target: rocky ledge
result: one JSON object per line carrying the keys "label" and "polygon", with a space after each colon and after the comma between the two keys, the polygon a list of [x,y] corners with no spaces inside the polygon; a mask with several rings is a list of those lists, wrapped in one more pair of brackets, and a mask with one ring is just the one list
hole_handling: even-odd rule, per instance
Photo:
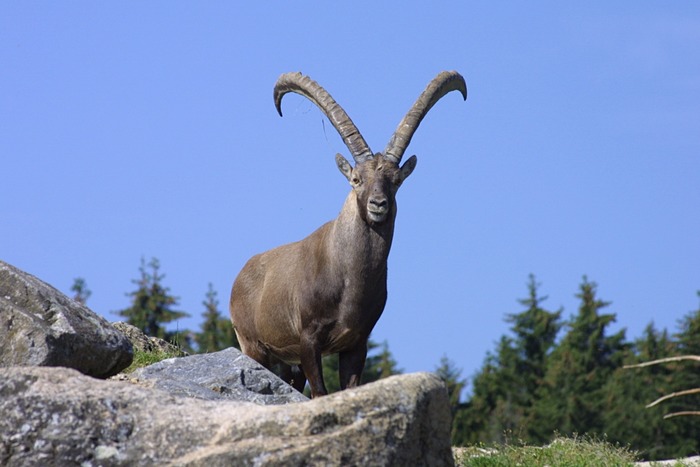
{"label": "rocky ledge", "polygon": [[0,261],[0,461],[0,465],[45,466],[190,465],[194,466],[263,465],[454,465],[450,445],[450,410],[445,386],[434,374],[422,373],[398,376],[310,401],[235,349],[165,360],[118,379],[105,379],[129,365],[133,354],[132,346],[152,345],[141,337],[125,337],[126,327],[114,326],[39,279]]}

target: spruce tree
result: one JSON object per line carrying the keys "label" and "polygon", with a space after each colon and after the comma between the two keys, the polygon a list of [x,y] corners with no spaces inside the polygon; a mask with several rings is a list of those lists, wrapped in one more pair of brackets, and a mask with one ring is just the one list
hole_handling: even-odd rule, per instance
{"label": "spruce tree", "polygon": [[561,343],[553,352],[549,360],[545,377],[538,391],[537,398],[533,412],[532,436],[542,442],[548,441],[556,431],[565,435],[572,435],[576,433],[604,434],[604,412],[603,388],[611,374],[621,366],[629,345],[625,343],[625,330],[610,336],[606,335],[607,327],[615,321],[615,314],[603,314],[599,311],[610,304],[596,297],[596,284],[584,277],[577,296],[581,301],[578,312],[568,324],[569,329]]}
{"label": "spruce tree", "polygon": [[[700,410],[700,397],[693,394],[668,399],[654,405],[650,404],[664,396],[700,386],[698,363],[691,361],[671,361],[664,363],[640,366],[616,371],[606,387],[607,391],[605,398],[609,405],[605,411],[607,433],[610,440],[628,443],[646,459],[654,460],[686,457],[700,451],[700,429],[697,416],[674,416],[666,418],[669,414]],[[648,326],[643,337],[635,342],[634,355],[627,363],[634,365],[685,355],[700,355],[700,309],[687,314],[679,323],[679,332],[670,338],[667,331],[657,332],[652,325]]]}
{"label": "spruce tree", "polygon": [[435,374],[442,379],[446,386],[453,420],[451,431],[453,440],[461,441],[461,435],[458,435],[458,430],[462,427],[456,423],[456,415],[458,411],[462,406],[461,401],[461,396],[463,391],[466,386],[466,380],[461,377],[462,370],[457,367],[446,355],[441,358],[439,365],[435,368]]}
{"label": "spruce tree", "polygon": [[[697,362],[689,360],[679,361],[672,360],[663,363],[635,367],[615,374],[611,381],[609,398],[611,406],[606,427],[613,440],[625,440],[645,458],[654,460],[686,457],[700,451],[700,427],[697,415],[683,416],[677,414],[700,411],[700,397],[696,394],[688,394],[663,400],[662,397],[700,387],[700,379]],[[639,340],[632,364],[648,363],[657,360],[692,355],[700,355],[700,309],[687,314],[679,323],[679,332],[674,335],[675,340],[669,339],[666,329],[661,334],[647,327],[644,339]],[[629,424],[620,423],[616,416],[620,411],[618,407],[622,407]],[[650,404],[649,408],[639,409],[642,405]]]}
{"label": "spruce tree", "polygon": [[[403,370],[399,368],[397,363],[389,349],[388,343],[385,339],[382,344],[378,344],[370,339],[368,342],[368,354],[362,376],[362,384],[373,382],[393,375],[401,374]],[[378,353],[373,352],[378,349]]]}
{"label": "spruce tree", "polygon": [[[663,419],[665,409],[658,405],[647,409],[646,405],[671,391],[672,372],[664,364],[641,368],[617,368],[603,388],[603,398],[605,405],[603,412],[604,429],[609,441],[628,445],[646,460],[656,460],[672,458],[688,453],[688,440],[684,439],[675,424]],[[645,329],[642,337],[636,340],[625,359],[625,363],[629,365],[647,362],[675,355],[675,344],[671,339],[667,330],[659,331],[650,323]]]}
{"label": "spruce tree", "polygon": [[140,277],[132,282],[137,285],[137,289],[126,295],[132,297],[132,305],[116,313],[121,316],[127,318],[127,322],[142,330],[146,335],[160,338],[181,344],[183,347],[187,347],[188,332],[184,330],[168,332],[163,325],[190,315],[172,308],[178,304],[178,298],[169,294],[169,289],[162,284],[165,275],[160,273],[160,265],[158,259],[152,258],[147,264],[142,257],[139,269]]}
{"label": "spruce tree", "polygon": [[[679,329],[675,336],[677,344],[674,356],[700,356],[700,305],[697,310],[688,313],[679,321]],[[667,394],[688,390],[700,388],[700,362],[689,360],[663,365],[670,373],[670,389]],[[678,429],[684,439],[693,441],[692,445],[686,446],[687,452],[683,452],[682,455],[692,452],[700,452],[700,416],[693,415],[675,416],[666,421]],[[700,394],[691,394],[669,399],[661,404],[665,414],[696,412],[700,411]],[[700,290],[696,293],[700,299]]]}
{"label": "spruce tree", "polygon": [[518,377],[517,386],[514,398],[518,406],[522,408],[525,414],[529,414],[530,410],[534,403],[537,389],[542,383],[546,370],[547,360],[555,345],[555,341],[561,326],[561,309],[555,312],[547,311],[540,306],[548,296],[538,296],[538,289],[540,285],[536,280],[534,275],[530,274],[527,286],[529,294],[528,298],[519,300],[520,304],[527,307],[524,312],[509,315],[506,320],[512,324],[511,330],[515,334],[514,348],[516,352],[515,363],[515,372]]}
{"label": "spruce tree", "polygon": [[466,380],[461,378],[461,369],[457,368],[454,363],[446,355],[441,358],[439,365],[435,368],[435,374],[442,379],[446,386],[450,403],[452,413],[453,417],[460,405],[462,392],[466,385]]}
{"label": "spruce tree", "polygon": [[[700,355],[700,305],[697,310],[687,313],[679,322],[679,330],[676,334],[677,348],[678,355]],[[700,300],[700,290],[696,293]]]}
{"label": "spruce tree", "polygon": [[511,329],[513,337],[502,336],[495,354],[489,353],[483,366],[473,379],[473,388],[470,400],[459,409],[455,417],[453,440],[457,443],[504,443],[510,435],[527,442],[531,439],[529,424],[538,386],[542,383],[550,354],[561,326],[560,320],[561,310],[554,312],[545,310],[542,306],[547,297],[538,295],[539,284],[531,273],[527,281],[528,298],[517,301],[527,309],[519,313],[507,315],[506,320],[512,324]]}
{"label": "spruce tree", "polygon": [[223,317],[219,309],[219,302],[217,298],[217,294],[210,282],[203,303],[204,307],[204,311],[202,314],[203,321],[201,325],[201,332],[195,335],[195,340],[199,352],[213,352],[225,349],[234,346],[240,348],[230,320]]}
{"label": "spruce tree", "polygon": [[453,444],[458,445],[505,443],[507,435],[512,432],[523,418],[523,413],[513,405],[512,388],[516,378],[515,371],[516,355],[512,339],[506,336],[501,336],[496,352],[488,352],[483,365],[472,379],[472,395],[465,404],[460,405],[454,418],[453,427]]}
{"label": "spruce tree", "polygon": [[71,287],[71,291],[74,292],[73,299],[81,304],[85,305],[92,293],[88,288],[85,279],[79,277],[74,279],[74,283]]}

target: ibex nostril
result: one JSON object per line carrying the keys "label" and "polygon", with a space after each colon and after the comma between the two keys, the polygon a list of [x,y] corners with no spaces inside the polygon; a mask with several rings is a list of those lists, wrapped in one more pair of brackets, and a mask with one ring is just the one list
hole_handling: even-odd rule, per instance
{"label": "ibex nostril", "polygon": [[387,206],[388,202],[386,198],[370,198],[369,203],[373,206],[379,208],[384,208]]}

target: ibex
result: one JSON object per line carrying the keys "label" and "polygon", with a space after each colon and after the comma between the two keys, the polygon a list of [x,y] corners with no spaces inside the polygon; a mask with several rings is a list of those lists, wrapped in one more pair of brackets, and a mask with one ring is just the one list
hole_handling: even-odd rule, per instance
{"label": "ibex", "polygon": [[427,112],[447,93],[458,90],[466,101],[467,91],[463,77],[456,72],[442,72],[433,79],[400,123],[383,153],[373,153],[348,115],[318,83],[300,73],[286,73],[279,78],[274,88],[274,102],[280,117],[282,96],[291,92],[304,96],[318,106],[339,133],[355,162],[355,168],[339,153],[335,157],[337,166],[352,187],[337,218],[325,224],[303,240],[278,247],[253,257],[246,263],[233,284],[230,302],[231,319],[243,352],[268,368],[281,363],[281,377],[302,392],[308,378],[312,398],[327,394],[322,372],[321,355],[338,353],[341,389],[358,386],[365,363],[369,335],[384,309],[387,297],[387,260],[391,246],[397,209],[395,198],[398,189],[415,168],[417,159],[415,154],[399,167],[401,159],[414,133]]}

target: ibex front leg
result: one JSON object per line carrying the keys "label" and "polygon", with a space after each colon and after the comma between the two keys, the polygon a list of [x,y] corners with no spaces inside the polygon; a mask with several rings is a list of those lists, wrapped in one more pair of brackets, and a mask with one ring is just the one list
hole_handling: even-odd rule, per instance
{"label": "ibex front leg", "polygon": [[329,394],[328,393],[324,383],[322,369],[322,355],[318,337],[315,333],[308,333],[301,336],[301,352],[300,357],[301,363],[301,367],[309,383],[312,398]]}
{"label": "ibex front leg", "polygon": [[364,343],[358,345],[355,349],[348,351],[339,353],[339,373],[341,389],[356,387],[360,384],[361,378],[365,363],[367,352],[367,345]]}

